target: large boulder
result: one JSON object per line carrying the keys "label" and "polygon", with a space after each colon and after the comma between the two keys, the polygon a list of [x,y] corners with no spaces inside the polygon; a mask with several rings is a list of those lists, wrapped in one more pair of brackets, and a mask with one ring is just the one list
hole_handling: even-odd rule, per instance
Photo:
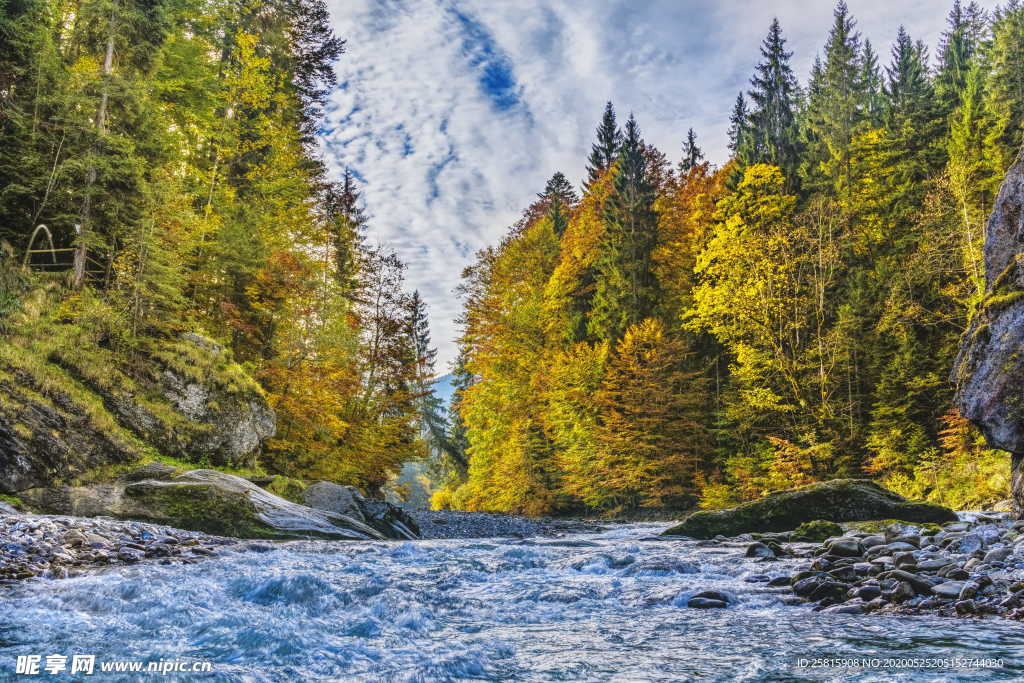
{"label": "large boulder", "polygon": [[40,512],[88,517],[101,516],[154,522],[179,528],[242,538],[317,538],[355,540],[381,540],[385,535],[361,521],[339,513],[311,508],[285,500],[240,477],[216,471],[200,469],[171,475],[166,478],[139,479],[130,475],[115,483],[88,487],[64,487],[32,489],[21,494],[23,502]]}
{"label": "large boulder", "polygon": [[338,513],[361,521],[377,530],[388,538],[399,539],[420,539],[420,531],[414,520],[402,509],[388,502],[367,500],[356,488],[322,481],[309,486],[303,493],[303,500],[306,505],[313,508]]}
{"label": "large boulder", "polygon": [[987,226],[984,252],[985,260],[986,293],[973,315],[955,363],[952,378],[956,388],[956,404],[961,414],[979,426],[991,446],[1012,453],[1012,487],[1015,515],[1024,516],[1024,157],[1008,171]]}
{"label": "large boulder", "polygon": [[893,518],[916,523],[955,521],[957,517],[951,510],[937,505],[909,501],[869,480],[849,479],[838,479],[772,494],[762,499],[724,510],[694,512],[676,525],[665,531],[664,535],[682,535],[702,539],[712,538],[718,535],[733,536],[750,532],[777,532],[794,530],[806,523],[818,520],[845,522]]}

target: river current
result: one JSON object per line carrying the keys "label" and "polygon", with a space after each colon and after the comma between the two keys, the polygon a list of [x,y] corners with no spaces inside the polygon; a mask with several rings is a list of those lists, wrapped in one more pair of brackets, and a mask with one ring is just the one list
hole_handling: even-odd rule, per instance
{"label": "river current", "polygon": [[[556,539],[496,539],[375,543],[301,542],[265,544],[263,552],[239,552],[191,565],[140,564],[63,580],[34,580],[0,591],[0,679],[29,680],[388,681],[496,680],[735,681],[788,680],[1024,680],[1024,625],[1016,622],[815,613],[807,606],[783,606],[781,590],[766,587],[763,579],[792,572],[792,562],[761,563],[743,557],[743,546],[700,546],[692,541],[651,539],[664,526],[639,524]],[[98,667],[93,674],[14,676],[16,655],[94,653]],[[101,673],[98,663],[123,660],[212,662],[212,675]],[[708,589],[729,592],[736,600],[725,610],[687,608],[689,596]],[[860,661],[863,668],[835,668]],[[1002,660],[980,667],[978,659]]]}

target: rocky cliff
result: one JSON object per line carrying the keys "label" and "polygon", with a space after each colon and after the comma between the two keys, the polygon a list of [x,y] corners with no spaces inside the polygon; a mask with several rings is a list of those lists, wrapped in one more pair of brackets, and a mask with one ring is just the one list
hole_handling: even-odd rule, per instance
{"label": "rocky cliff", "polygon": [[275,417],[258,386],[220,345],[197,334],[186,334],[130,354],[114,352],[101,344],[71,343],[2,346],[0,357],[0,493],[11,493],[68,482],[87,473],[132,463],[148,456],[163,455],[190,462],[231,467],[253,466],[265,440],[275,432]]}
{"label": "rocky cliff", "polygon": [[1012,460],[1012,493],[1015,515],[1024,517],[1024,157],[1009,172],[1002,186],[987,226],[985,248],[986,295],[973,316],[954,367],[952,378],[957,387],[956,402],[961,414],[979,426],[992,446],[1010,452]]}

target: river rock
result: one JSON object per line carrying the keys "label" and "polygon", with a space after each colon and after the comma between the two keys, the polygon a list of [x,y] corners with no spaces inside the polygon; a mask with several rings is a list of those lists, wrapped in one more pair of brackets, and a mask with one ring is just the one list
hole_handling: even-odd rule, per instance
{"label": "river rock", "polygon": [[727,608],[727,603],[723,601],[708,598],[694,597],[688,600],[686,607],[703,609]]}
{"label": "river rock", "polygon": [[858,557],[862,555],[863,549],[858,539],[847,537],[840,537],[826,542],[825,546],[828,550],[829,554],[836,555],[843,557]]}
{"label": "river rock", "polygon": [[983,558],[983,562],[987,563],[1004,561],[1013,554],[1013,549],[1010,547],[1003,547],[989,550]]}
{"label": "river rock", "polygon": [[[361,540],[386,538],[382,533],[361,521],[336,513],[296,504],[274,495],[240,477],[212,470],[190,470],[167,480],[147,480],[83,487],[66,487],[28,490],[22,494],[26,501],[41,511],[53,514],[143,520],[180,528],[239,538],[319,538]],[[108,545],[106,538],[95,541],[87,535],[85,543]]]}
{"label": "river rock", "polygon": [[14,515],[21,514],[18,510],[11,505],[5,502],[0,501],[0,515]]}
{"label": "river rock", "polygon": [[368,501],[355,487],[338,485],[330,482],[321,481],[309,486],[303,493],[303,501],[309,507],[341,514],[361,522],[376,529],[388,538],[399,539],[420,539],[420,530],[412,517],[399,507],[384,501]]}
{"label": "river rock", "polygon": [[965,582],[961,581],[947,581],[933,586],[931,589],[933,593],[942,598],[955,599],[959,597],[965,586]]}
{"label": "river rock", "polygon": [[735,536],[745,532],[764,532],[792,530],[809,521],[824,519],[835,522],[862,521],[877,519],[900,519],[912,522],[942,522],[956,519],[955,514],[946,508],[926,503],[909,501],[869,480],[839,479],[772,494],[762,499],[724,510],[694,512],[678,524],[665,531],[664,535],[683,535],[701,539],[712,538],[717,535]]}
{"label": "river rock", "polygon": [[1020,398],[1024,391],[1024,304],[1024,270],[1021,257],[1024,243],[1024,155],[1007,172],[987,225],[984,246],[986,293],[973,315],[952,371],[952,379],[956,387],[955,403],[961,414],[978,425],[991,446],[1011,453],[1011,496],[1016,517],[1024,515],[1024,413],[1020,408]]}
{"label": "river rock", "polygon": [[833,522],[818,519],[803,523],[792,533],[790,540],[800,542],[798,541],[820,542],[834,536],[840,536],[844,533],[842,527]]}
{"label": "river rock", "polygon": [[759,542],[755,542],[748,546],[745,552],[745,556],[749,558],[774,558],[775,554],[770,547],[763,543]]}

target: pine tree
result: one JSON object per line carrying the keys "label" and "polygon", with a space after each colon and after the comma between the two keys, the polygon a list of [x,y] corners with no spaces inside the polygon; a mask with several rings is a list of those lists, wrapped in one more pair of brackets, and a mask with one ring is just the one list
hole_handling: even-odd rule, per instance
{"label": "pine tree", "polygon": [[755,74],[751,80],[752,88],[749,95],[754,107],[748,119],[749,144],[739,146],[741,160],[744,164],[767,163],[779,167],[790,182],[795,182],[800,152],[796,116],[800,96],[798,84],[789,63],[792,53],[785,50],[785,43],[779,22],[775,18],[761,46],[762,61],[757,65]]}
{"label": "pine tree", "polygon": [[735,103],[730,116],[730,126],[728,130],[729,142],[729,149],[734,155],[738,154],[746,139],[749,122],[749,115],[745,98],[741,91],[737,96]]}
{"label": "pine tree", "polygon": [[861,56],[862,65],[860,79],[864,100],[864,114],[866,125],[873,128],[882,127],[885,111],[885,98],[882,77],[877,57],[869,40],[865,40]]}
{"label": "pine tree", "polygon": [[587,165],[588,177],[584,184],[588,186],[610,168],[617,156],[622,138],[622,134],[617,125],[613,104],[609,100],[606,104],[602,119],[596,131],[597,141],[593,144]]}
{"label": "pine tree", "polygon": [[625,127],[612,194],[604,209],[605,232],[598,260],[595,292],[587,331],[599,340],[618,340],[628,326],[648,316],[656,304],[656,284],[651,271],[651,253],[657,241],[656,215],[653,209],[655,190],[649,178],[645,148],[636,119],[631,115]]}
{"label": "pine tree", "polygon": [[967,82],[967,78],[973,62],[981,50],[987,29],[987,14],[974,2],[970,2],[965,8],[959,0],[955,0],[953,7],[947,17],[948,29],[942,34],[939,50],[939,62],[935,78],[935,92],[945,116],[951,114],[958,105]]}
{"label": "pine tree", "polygon": [[333,183],[326,186],[321,196],[322,210],[325,215],[327,230],[328,253],[331,258],[334,279],[344,294],[351,296],[358,287],[361,267],[360,257],[364,244],[364,232],[367,219],[360,205],[360,194],[357,189],[352,173],[346,168],[340,183]]}
{"label": "pine tree", "polygon": [[704,160],[704,155],[702,150],[697,146],[696,139],[696,135],[693,128],[688,128],[687,137],[682,146],[682,158],[679,164],[679,169],[681,174],[685,174]]}
{"label": "pine tree", "polygon": [[986,154],[992,173],[993,182],[998,183],[1019,153],[1024,142],[1024,40],[1024,4],[1014,1],[994,13],[991,45],[987,53],[990,69],[985,86],[986,127],[988,131],[986,138]]}
{"label": "pine tree", "polygon": [[547,182],[544,192],[539,194],[538,196],[551,218],[554,231],[560,237],[565,231],[572,211],[578,201],[575,190],[566,178],[561,172],[556,172]]}
{"label": "pine tree", "polygon": [[834,21],[825,46],[825,58],[823,63],[816,63],[812,76],[804,122],[803,138],[807,151],[800,168],[800,174],[805,188],[812,191],[825,191],[830,189],[844,195],[849,192],[851,169],[850,145],[865,119],[864,83],[861,78],[863,71],[860,35],[855,29],[856,24],[844,0],[840,0],[834,12]]}
{"label": "pine tree", "polygon": [[945,162],[945,151],[942,146],[943,122],[941,113],[936,105],[934,90],[929,79],[924,45],[914,42],[901,26],[892,52],[892,63],[886,70],[886,107],[885,122],[888,133],[890,161],[893,174],[892,202],[897,215],[905,217],[918,208],[923,198],[924,182],[939,170]]}

